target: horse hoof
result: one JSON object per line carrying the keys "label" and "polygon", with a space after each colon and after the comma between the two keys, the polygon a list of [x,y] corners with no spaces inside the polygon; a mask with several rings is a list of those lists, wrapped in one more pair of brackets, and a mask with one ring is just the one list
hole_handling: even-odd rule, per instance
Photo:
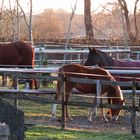
{"label": "horse hoof", "polygon": [[65,119],[67,120],[65,121],[73,121],[73,118],[69,117]]}
{"label": "horse hoof", "polygon": [[57,120],[56,117],[52,117],[48,120],[53,121]]}
{"label": "horse hoof", "polygon": [[109,122],[108,119],[105,119],[105,123],[108,123]]}
{"label": "horse hoof", "polygon": [[90,116],[87,121],[90,122],[92,122],[92,120]]}

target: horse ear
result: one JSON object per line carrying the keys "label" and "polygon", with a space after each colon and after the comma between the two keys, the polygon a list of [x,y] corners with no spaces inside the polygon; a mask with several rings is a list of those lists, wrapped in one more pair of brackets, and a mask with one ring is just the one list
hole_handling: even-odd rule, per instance
{"label": "horse ear", "polygon": [[88,47],[90,53],[92,50],[89,46],[89,49]]}
{"label": "horse ear", "polygon": [[97,52],[94,46],[92,49],[93,54],[94,53],[96,53]]}
{"label": "horse ear", "polygon": [[92,48],[89,47],[89,51],[93,53],[96,53],[96,49],[94,47]]}

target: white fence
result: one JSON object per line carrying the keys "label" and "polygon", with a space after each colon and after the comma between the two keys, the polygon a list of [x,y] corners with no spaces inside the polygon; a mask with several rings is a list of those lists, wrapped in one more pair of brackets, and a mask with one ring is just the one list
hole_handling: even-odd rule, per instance
{"label": "white fence", "polygon": [[[51,49],[39,48],[35,48],[35,53],[36,59],[35,61],[37,65],[41,66],[45,65],[52,66],[61,66],[62,64],[75,63],[83,64],[87,58],[89,51],[86,47],[86,49],[66,49],[68,50],[62,49]],[[102,51],[117,59],[130,59],[130,49],[102,49]]]}

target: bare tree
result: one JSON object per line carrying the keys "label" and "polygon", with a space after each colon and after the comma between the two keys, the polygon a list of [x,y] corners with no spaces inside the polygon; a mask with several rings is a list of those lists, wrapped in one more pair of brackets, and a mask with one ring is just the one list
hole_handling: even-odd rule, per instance
{"label": "bare tree", "polygon": [[0,8],[0,20],[1,22],[3,10],[4,0],[2,0]]}
{"label": "bare tree", "polygon": [[14,41],[19,40],[20,40],[20,29],[19,28],[20,20],[18,8],[18,0],[16,0],[14,7],[13,9],[11,5],[11,0],[9,0],[9,12],[11,20],[12,25],[11,29],[12,27],[13,35],[13,39]]}
{"label": "bare tree", "polygon": [[[70,32],[71,28],[72,20],[74,16],[77,4],[77,0],[76,1],[74,5],[74,6],[73,8],[71,4],[71,6],[72,12],[69,20],[68,31],[66,38],[66,40],[65,49],[69,48],[68,47],[70,36]],[[64,55],[64,60],[66,60],[67,54]]]}
{"label": "bare tree", "polygon": [[135,35],[134,36],[136,44],[138,41],[138,32],[137,19],[136,15],[137,11],[137,5],[139,1],[140,0],[136,0],[135,2],[134,11],[134,21]]}
{"label": "bare tree", "polygon": [[93,39],[94,38],[93,29],[91,17],[91,1],[89,0],[84,0],[84,20],[85,24],[86,34],[87,39]]}
{"label": "bare tree", "polygon": [[32,0],[30,0],[30,8],[29,12],[30,10],[29,15],[29,22],[28,19],[23,9],[19,3],[19,6],[23,14],[24,20],[28,29],[28,39],[31,43],[32,44],[33,44],[33,40],[32,31]]}
{"label": "bare tree", "polygon": [[74,16],[77,4],[77,0],[76,1],[73,8],[71,4],[71,6],[72,12],[69,20],[68,31],[66,38],[66,42],[65,49],[69,48],[68,47],[70,36],[70,32],[71,28],[72,20]]}
{"label": "bare tree", "polygon": [[128,36],[129,39],[132,43],[134,39],[134,37],[131,31],[131,27],[129,17],[129,12],[127,6],[127,4],[125,0],[118,0],[119,3],[122,11],[122,13],[124,16],[125,23],[126,25],[126,29]]}

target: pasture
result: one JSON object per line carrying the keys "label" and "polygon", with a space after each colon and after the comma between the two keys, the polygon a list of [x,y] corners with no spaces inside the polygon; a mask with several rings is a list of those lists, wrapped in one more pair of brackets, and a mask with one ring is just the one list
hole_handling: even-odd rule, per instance
{"label": "pasture", "polygon": [[[28,90],[30,89],[25,90],[26,86],[24,84],[20,85],[16,83],[14,88],[11,86],[6,87],[2,87],[0,90],[2,97],[6,98],[10,103],[14,104],[16,99],[18,98],[18,108],[24,111],[25,117],[25,121],[27,128],[26,135],[26,139],[32,140],[37,139],[75,139],[93,139],[94,136],[96,140],[97,139],[139,139],[139,135],[135,135],[135,137],[131,134],[133,130],[132,131],[132,126],[131,117],[137,117],[134,115],[138,115],[136,122],[133,127],[134,127],[134,131],[139,132],[140,130],[140,122],[139,118],[140,114],[136,114],[136,110],[140,111],[139,110],[139,96],[135,96],[135,89],[133,94],[127,95],[130,99],[124,107],[120,115],[119,120],[115,122],[111,121],[107,123],[100,118],[99,110],[96,117],[95,115],[92,122],[87,122],[87,115],[89,111],[89,107],[97,106],[100,107],[104,107],[107,112],[107,108],[112,106],[101,104],[93,104],[93,98],[78,97],[74,95],[70,98],[70,102],[64,102],[64,105],[60,102],[56,102],[54,99],[54,91],[57,85],[53,84],[49,84],[49,86],[45,87],[41,83],[42,80],[52,81],[56,81],[58,77],[55,75],[57,70],[55,68],[54,76],[48,76],[49,72],[53,73],[50,69],[28,69],[23,70],[19,69],[0,69],[0,74],[4,73],[5,76],[13,76],[17,82],[19,78],[28,79],[33,78],[31,79],[36,79],[40,81],[40,86],[38,90]],[[62,112],[63,112],[62,107],[68,104],[70,108],[70,112],[73,118],[74,119],[65,123],[63,127],[66,129],[62,131],[62,123],[60,120],[63,115]],[[58,103],[57,117],[59,118],[58,120],[51,120],[51,113],[52,103]],[[127,86],[131,83],[127,83],[126,82]],[[62,119],[64,122],[65,120],[63,117]],[[86,108],[85,106],[86,102],[87,104]],[[106,104],[106,99],[104,103]],[[85,81],[88,82],[88,80]],[[135,101],[136,98],[136,103]]]}

